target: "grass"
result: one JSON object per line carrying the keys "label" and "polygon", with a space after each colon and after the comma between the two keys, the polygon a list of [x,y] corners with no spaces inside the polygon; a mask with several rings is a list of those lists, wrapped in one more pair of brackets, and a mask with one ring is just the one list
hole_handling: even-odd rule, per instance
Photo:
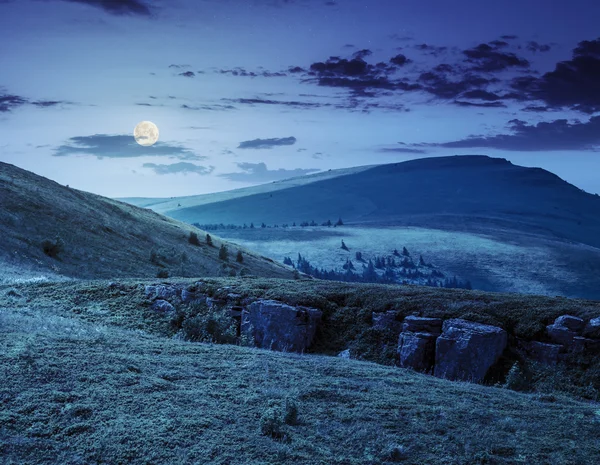
{"label": "grass", "polygon": [[[0,451],[4,464],[146,464],[155,463],[252,465],[278,463],[313,464],[389,464],[399,461],[410,464],[586,464],[599,462],[600,418],[597,406],[560,397],[551,398],[463,383],[456,383],[371,363],[320,356],[285,354],[241,347],[184,342],[142,332],[94,324],[76,319],[24,308],[11,310],[4,307],[0,313],[0,369],[4,380],[0,388]],[[289,401],[297,405],[297,418],[289,424],[283,421]]]}
{"label": "grass", "polygon": [[[290,304],[314,307],[323,311],[323,323],[319,328],[311,351],[316,354],[335,355],[348,348],[353,358],[387,365],[394,365],[397,336],[389,331],[372,329],[371,313],[396,309],[400,318],[413,314],[430,317],[461,318],[502,327],[509,333],[509,349],[494,372],[485,380],[489,384],[502,383],[515,361],[524,362],[528,376],[524,382],[529,389],[545,392],[560,392],[581,398],[597,400],[600,394],[600,360],[596,357],[576,357],[566,365],[550,369],[529,362],[517,348],[516,340],[544,340],[546,326],[563,314],[577,315],[587,320],[600,316],[600,302],[538,296],[529,296],[415,286],[399,286],[364,284],[351,284],[302,279],[286,280],[251,278],[205,278],[200,281],[191,279],[170,279],[164,281],[199,288],[211,297],[224,298],[229,294],[239,295],[232,303],[238,304],[247,299],[265,298],[279,300]],[[122,280],[110,286],[107,281],[75,281],[59,283],[46,282],[0,286],[0,308],[32,308],[66,317],[74,317],[91,324],[103,324],[141,331],[163,337],[173,337],[182,329],[198,340],[228,339],[228,331],[218,315],[210,315],[206,306],[175,304],[178,310],[175,318],[152,310],[144,292],[144,285],[159,282],[155,280]],[[217,325],[207,333],[207,325]]]}
{"label": "grass", "polygon": [[0,247],[0,282],[23,276],[21,269],[26,269],[29,277],[52,274],[84,279],[138,277],[156,277],[159,271],[166,271],[169,276],[195,277],[240,275],[243,267],[250,275],[288,278],[292,278],[292,270],[250,251],[244,250],[245,260],[243,265],[233,261],[224,266],[218,255],[218,247],[227,244],[232,251],[240,247],[214,236],[216,248],[210,247],[202,241],[190,241],[190,237],[204,237],[205,232],[183,223],[157,214],[152,211],[67,187],[8,164],[0,163],[0,236],[2,240]]}

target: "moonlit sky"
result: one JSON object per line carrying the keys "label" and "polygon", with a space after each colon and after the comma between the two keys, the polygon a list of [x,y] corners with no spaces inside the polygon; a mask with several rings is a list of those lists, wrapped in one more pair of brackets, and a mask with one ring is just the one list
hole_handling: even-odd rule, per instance
{"label": "moonlit sky", "polygon": [[[80,189],[112,197],[140,196],[165,197],[222,191],[328,169],[402,161],[421,157],[461,154],[483,154],[505,158],[516,164],[546,168],[588,192],[600,194],[600,45],[598,24],[600,1],[505,0],[497,3],[478,0],[334,0],[0,0],[0,160]],[[156,123],[160,131],[160,141],[152,147],[141,147],[132,139],[134,126],[145,119]]]}

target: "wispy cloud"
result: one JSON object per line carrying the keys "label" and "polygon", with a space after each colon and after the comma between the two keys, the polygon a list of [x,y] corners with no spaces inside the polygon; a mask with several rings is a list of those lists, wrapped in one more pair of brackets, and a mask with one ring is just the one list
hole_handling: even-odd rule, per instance
{"label": "wispy cloud", "polygon": [[287,146],[296,144],[297,138],[293,137],[278,138],[264,139],[257,139],[246,141],[242,141],[237,148],[240,149],[270,149],[277,146]]}
{"label": "wispy cloud", "polygon": [[319,169],[287,169],[269,170],[265,163],[237,163],[237,165],[243,172],[221,174],[220,176],[232,181],[254,183],[275,181],[303,175],[319,171]]}
{"label": "wispy cloud", "polygon": [[147,163],[143,164],[144,168],[152,169],[157,175],[161,175],[176,174],[180,173],[186,175],[186,174],[209,175],[214,171],[215,167],[213,166],[202,166],[187,162],[180,162],[172,164],[161,164]]}
{"label": "wispy cloud", "polygon": [[203,156],[199,156],[189,149],[182,146],[159,141],[152,146],[146,147],[140,145],[136,143],[132,135],[116,135],[97,134],[88,136],[79,136],[70,138],[67,144],[59,146],[55,149],[54,156],[87,155],[95,156],[99,158],[129,158],[147,156],[156,156],[171,157],[184,160],[202,160],[208,158]]}
{"label": "wispy cloud", "polygon": [[146,2],[139,0],[60,0],[65,2],[86,4],[95,7],[102,9],[109,14],[118,15],[126,15],[151,16],[151,8]]}

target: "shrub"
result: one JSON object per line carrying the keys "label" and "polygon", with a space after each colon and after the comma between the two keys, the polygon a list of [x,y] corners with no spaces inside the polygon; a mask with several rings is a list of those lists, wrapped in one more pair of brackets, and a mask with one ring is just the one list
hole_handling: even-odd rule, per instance
{"label": "shrub", "polygon": [[286,399],[285,404],[284,422],[289,425],[293,425],[297,424],[298,418],[298,408],[297,404],[294,400],[290,399]]}
{"label": "shrub", "polygon": [[222,244],[219,251],[219,259],[226,261],[228,260],[228,252],[227,247],[223,244]]}
{"label": "shrub", "polygon": [[283,422],[280,415],[278,411],[275,407],[270,407],[265,410],[260,419],[260,428],[263,435],[278,439],[284,437]]}
{"label": "shrub", "polygon": [[198,315],[183,321],[182,326],[184,339],[195,342],[207,342],[221,344],[235,344],[237,335],[237,325],[226,310],[217,310],[207,313]]}
{"label": "shrub", "polygon": [[238,250],[236,257],[236,262],[241,263],[243,263],[244,260],[243,255],[241,250]]}
{"label": "shrub", "polygon": [[213,242],[211,237],[210,234],[207,233],[206,236],[206,241],[207,245],[212,246],[213,246]]}
{"label": "shrub", "polygon": [[510,369],[508,373],[503,387],[509,389],[517,391],[522,391],[529,390],[528,382],[527,381],[520,366],[519,362],[515,362]]}
{"label": "shrub", "polygon": [[189,234],[188,241],[190,244],[199,246],[200,244],[200,242],[197,233],[196,233],[192,231]]}
{"label": "shrub", "polygon": [[169,277],[169,273],[167,270],[163,269],[158,271],[156,277],[159,278],[167,278]]}
{"label": "shrub", "polygon": [[64,249],[64,243],[61,238],[57,236],[54,241],[48,240],[44,240],[42,243],[43,252],[49,257],[56,258]]}

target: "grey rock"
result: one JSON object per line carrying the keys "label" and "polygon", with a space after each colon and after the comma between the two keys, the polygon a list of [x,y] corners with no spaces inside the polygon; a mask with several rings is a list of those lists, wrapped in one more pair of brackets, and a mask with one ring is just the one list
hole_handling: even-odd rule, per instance
{"label": "grey rock", "polygon": [[226,305],[226,300],[222,299],[207,297],[205,299],[206,304],[210,310],[215,310],[222,307]]}
{"label": "grey rock", "polygon": [[253,338],[257,347],[281,351],[286,351],[303,353],[311,344],[322,316],[322,312],[315,309],[303,307],[295,307],[273,300],[258,300],[248,306],[247,310],[242,312],[241,332]]}
{"label": "grey rock", "polygon": [[182,291],[181,287],[173,285],[164,285],[161,284],[157,285],[151,285],[145,286],[145,291],[146,297],[152,300],[156,299],[160,299],[167,300],[180,296]]}
{"label": "grey rock", "polygon": [[600,317],[589,320],[583,331],[583,336],[589,338],[600,339]]}
{"label": "grey rock", "polygon": [[435,354],[437,334],[419,332],[415,333],[411,332],[402,332],[399,337],[398,346],[398,366],[405,368],[411,368],[417,371],[428,373],[432,370],[435,360]]}
{"label": "grey rock", "polygon": [[562,315],[557,318],[554,322],[554,326],[561,326],[566,328],[571,331],[579,333],[584,329],[585,325],[585,321],[581,318],[569,315]]}
{"label": "grey rock", "polygon": [[547,334],[551,341],[554,343],[560,344],[569,347],[573,344],[574,337],[579,336],[577,332],[569,330],[567,327],[554,324],[547,326]]}
{"label": "grey rock", "polygon": [[206,300],[207,296],[205,293],[200,292],[196,287],[190,287],[186,289],[182,289],[181,294],[181,298],[183,303],[196,304],[202,303]]}
{"label": "grey rock", "polygon": [[571,347],[571,351],[578,353],[587,352],[592,353],[596,353],[600,351],[600,340],[587,338],[583,337],[577,336],[573,338],[573,343]]}
{"label": "grey rock", "polygon": [[436,350],[434,376],[455,380],[468,381],[478,383],[482,381],[490,367],[497,362],[507,345],[507,333],[499,327],[472,322],[460,319],[450,319],[443,323],[442,334],[436,339]]}
{"label": "grey rock", "polygon": [[350,350],[348,349],[346,349],[338,354],[337,357],[343,358],[345,359],[349,359],[351,358],[350,354]]}
{"label": "grey rock", "polygon": [[403,322],[403,331],[407,331],[417,333],[421,332],[424,333],[437,334],[441,334],[443,321],[439,318],[432,318],[413,316],[407,316]]}
{"label": "grey rock", "polygon": [[533,360],[550,365],[554,365],[560,360],[560,354],[564,349],[563,345],[547,343],[536,341],[531,341],[526,347],[528,354]]}
{"label": "grey rock", "polygon": [[175,308],[172,304],[165,300],[159,299],[154,301],[151,307],[153,310],[162,313],[173,313],[175,312]]}

